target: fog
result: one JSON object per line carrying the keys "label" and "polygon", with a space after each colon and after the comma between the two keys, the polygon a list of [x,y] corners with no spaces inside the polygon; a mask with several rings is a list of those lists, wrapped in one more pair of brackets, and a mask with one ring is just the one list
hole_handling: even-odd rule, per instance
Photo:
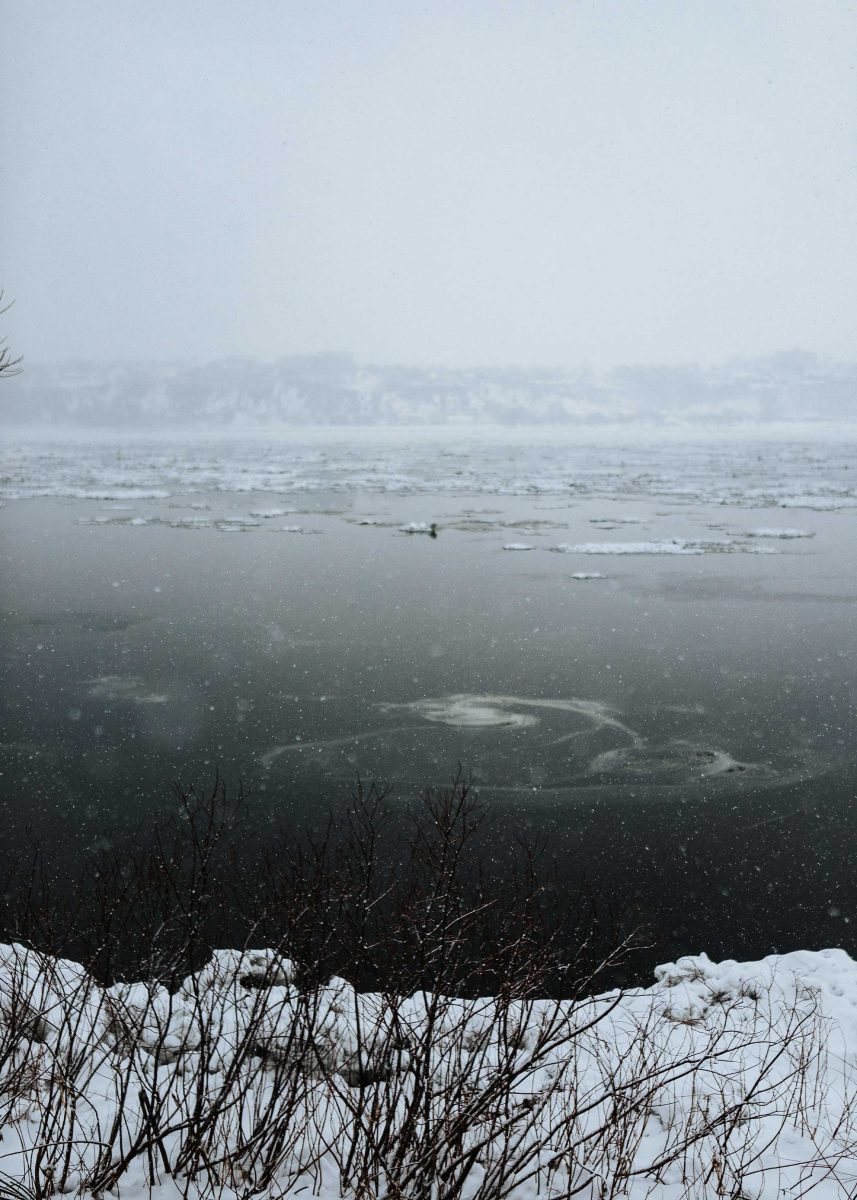
{"label": "fog", "polygon": [[364,362],[461,365],[718,362],[798,347],[839,358],[851,356],[857,298],[855,127],[857,23],[852,5],[831,0],[569,3],[303,3],[47,3],[4,3],[2,55],[2,287],[17,303],[3,320],[12,344],[30,363],[68,359],[208,360],[232,354],[266,358],[344,349]]}

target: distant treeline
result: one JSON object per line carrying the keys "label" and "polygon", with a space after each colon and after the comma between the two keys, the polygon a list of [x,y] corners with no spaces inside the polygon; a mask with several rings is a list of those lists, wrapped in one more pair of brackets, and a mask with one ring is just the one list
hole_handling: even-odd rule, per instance
{"label": "distant treeline", "polygon": [[4,386],[3,415],[5,424],[151,427],[154,422],[174,426],[214,423],[316,425],[495,423],[503,424],[648,422],[666,424],[682,421],[728,424],[750,421],[851,420],[857,395],[857,364],[827,362],[808,352],[789,351],[764,359],[740,361],[717,367],[683,366],[626,366],[607,371],[593,369],[499,368],[438,369],[360,364],[344,352],[291,356],[270,363],[234,357],[205,364],[115,362],[32,365]]}

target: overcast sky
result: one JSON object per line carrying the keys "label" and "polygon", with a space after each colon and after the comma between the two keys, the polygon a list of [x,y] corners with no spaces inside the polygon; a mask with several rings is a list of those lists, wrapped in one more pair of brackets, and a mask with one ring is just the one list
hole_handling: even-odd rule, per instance
{"label": "overcast sky", "polygon": [[17,304],[2,320],[16,351],[30,358],[206,358],[350,349],[363,360],[450,364],[714,361],[797,346],[848,359],[857,354],[857,8],[844,0],[599,0],[595,3],[497,0],[335,0],[2,0],[0,285]]}

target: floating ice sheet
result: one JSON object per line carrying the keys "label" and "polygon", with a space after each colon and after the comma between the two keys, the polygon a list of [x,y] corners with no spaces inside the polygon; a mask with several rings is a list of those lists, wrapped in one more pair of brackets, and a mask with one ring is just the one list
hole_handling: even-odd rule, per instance
{"label": "floating ice sheet", "polygon": [[694,556],[713,553],[751,553],[755,554],[778,553],[773,548],[759,545],[747,545],[739,540],[729,538],[719,539],[689,539],[676,537],[671,539],[630,542],[591,542],[571,544],[561,543],[551,548],[554,552],[568,554],[609,555],[671,555]]}
{"label": "floating ice sheet", "polygon": [[[480,430],[472,441],[461,440],[460,453],[449,453],[449,431],[428,432],[423,439],[409,439],[404,431],[378,430],[355,438],[353,430],[317,430],[315,443],[290,436],[199,438],[141,441],[118,436],[91,440],[59,438],[15,443],[8,440],[0,449],[0,498],[13,499],[48,496],[124,501],[209,493],[256,493],[273,498],[259,504],[258,511],[279,506],[274,498],[321,492],[363,492],[429,495],[559,496],[568,499],[595,497],[623,501],[658,498],[677,504],[691,502],[752,508],[802,508],[821,511],[857,507],[854,445],[847,441],[785,444],[754,439],[744,443],[666,442],[635,446],[578,444],[574,429],[521,436]],[[628,516],[606,513],[594,522],[618,526],[638,521],[638,511]]]}
{"label": "floating ice sheet", "polygon": [[706,547],[711,544],[677,538],[658,541],[620,542],[594,542],[570,544],[561,543],[552,548],[556,553],[603,555],[700,555],[706,552]]}
{"label": "floating ice sheet", "polygon": [[792,539],[802,539],[811,538],[815,536],[814,532],[800,529],[790,528],[781,528],[762,527],[754,529],[748,530],[741,536],[753,538]]}
{"label": "floating ice sheet", "polygon": [[399,526],[399,531],[409,534],[427,534],[433,537],[437,532],[437,527],[435,523],[430,524],[422,521],[413,521]]}
{"label": "floating ice sheet", "polygon": [[503,697],[464,695],[454,695],[446,697],[416,701],[408,704],[379,706],[385,711],[406,711],[426,720],[462,728],[483,729],[510,727],[521,728],[536,725],[539,718],[531,713],[518,711]]}
{"label": "floating ice sheet", "polygon": [[[601,701],[575,698],[533,698],[499,694],[454,694],[445,696],[428,698],[401,704],[381,704],[377,706],[383,712],[412,714],[428,721],[461,728],[484,729],[508,727],[524,728],[538,724],[541,713],[551,711],[581,715],[597,727],[610,727],[622,731],[635,743],[639,741],[638,735],[614,715],[615,709]],[[574,737],[576,732],[565,736]]]}

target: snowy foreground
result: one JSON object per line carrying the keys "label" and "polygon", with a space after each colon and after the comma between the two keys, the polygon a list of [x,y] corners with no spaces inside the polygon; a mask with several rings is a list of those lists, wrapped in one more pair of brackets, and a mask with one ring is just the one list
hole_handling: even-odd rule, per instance
{"label": "snowy foreground", "polygon": [[341,979],[319,989],[298,988],[292,964],[271,951],[221,951],[174,994],[145,983],[99,988],[79,966],[15,946],[0,947],[0,1053],[2,1126],[0,1195],[36,1195],[356,1197],[632,1197],[847,1197],[857,1193],[857,965],[842,951],[799,952],[752,963],[711,963],[704,954],[658,968],[654,987],[571,1002],[358,995]]}

